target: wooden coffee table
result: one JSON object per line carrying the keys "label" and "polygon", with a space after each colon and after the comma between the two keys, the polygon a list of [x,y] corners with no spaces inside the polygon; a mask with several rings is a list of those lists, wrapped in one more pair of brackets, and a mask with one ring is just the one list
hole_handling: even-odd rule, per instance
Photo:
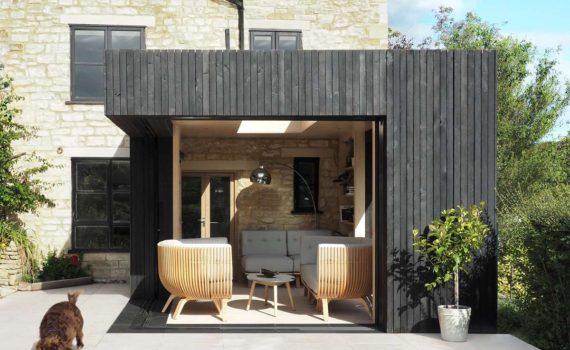
{"label": "wooden coffee table", "polygon": [[295,307],[292,295],[290,286],[290,282],[294,281],[295,277],[289,274],[279,274],[272,278],[264,277],[262,274],[254,273],[247,274],[247,279],[252,282],[251,289],[250,288],[249,298],[246,310],[249,311],[254,291],[257,284],[265,285],[265,303],[267,306],[268,298],[268,288],[273,286],[273,290],[274,298],[273,296],[274,315],[276,318],[277,314],[277,304],[278,306],[277,297],[277,287],[278,287],[284,284],[286,286],[292,310],[295,310]]}

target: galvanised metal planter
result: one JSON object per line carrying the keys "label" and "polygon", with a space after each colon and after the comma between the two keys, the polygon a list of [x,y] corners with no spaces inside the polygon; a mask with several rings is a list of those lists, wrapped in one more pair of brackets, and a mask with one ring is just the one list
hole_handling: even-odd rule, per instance
{"label": "galvanised metal planter", "polygon": [[463,342],[467,341],[470,317],[471,313],[471,308],[466,306],[460,306],[457,309],[455,305],[440,305],[438,308],[438,317],[440,328],[441,336],[443,340],[453,342]]}

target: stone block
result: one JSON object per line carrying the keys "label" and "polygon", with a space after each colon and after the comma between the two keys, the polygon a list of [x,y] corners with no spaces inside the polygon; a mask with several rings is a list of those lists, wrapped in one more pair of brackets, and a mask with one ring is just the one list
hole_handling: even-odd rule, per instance
{"label": "stone block", "polygon": [[83,260],[86,262],[94,262],[105,261],[107,256],[106,253],[85,253],[83,257]]}
{"label": "stone block", "polygon": [[121,261],[130,261],[130,254],[128,253],[107,253],[106,259],[108,260]]}

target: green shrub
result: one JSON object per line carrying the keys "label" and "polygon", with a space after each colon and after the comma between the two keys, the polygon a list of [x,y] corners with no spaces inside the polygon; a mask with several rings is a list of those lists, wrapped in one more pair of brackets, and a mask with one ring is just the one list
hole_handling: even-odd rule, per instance
{"label": "green shrub", "polygon": [[81,254],[76,264],[75,265],[70,257],[59,254],[54,250],[49,252],[38,277],[40,281],[46,281],[57,280],[81,277],[85,277],[89,275],[81,266],[82,258]]}
{"label": "green shrub", "polygon": [[[512,205],[504,215],[501,224],[502,232],[501,236],[504,240],[502,254],[509,255],[513,270],[516,274],[515,280],[520,284],[522,292],[517,290],[511,301],[518,308],[512,310],[525,319],[519,328],[523,338],[542,349],[555,349],[566,350],[570,349],[570,185],[558,185],[549,188],[545,188],[535,194],[526,197],[520,196],[520,202]],[[516,326],[511,323],[503,323],[504,327]],[[503,331],[512,332],[517,330],[503,329]]]}

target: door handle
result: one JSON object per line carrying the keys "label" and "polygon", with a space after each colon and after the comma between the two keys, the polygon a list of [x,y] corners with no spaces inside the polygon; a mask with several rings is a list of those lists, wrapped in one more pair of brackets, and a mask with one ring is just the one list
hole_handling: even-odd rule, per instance
{"label": "door handle", "polygon": [[221,222],[215,221],[210,221],[210,224],[218,224]]}
{"label": "door handle", "polygon": [[205,217],[201,217],[203,218],[196,220],[199,221],[201,223],[204,228],[206,222]]}

